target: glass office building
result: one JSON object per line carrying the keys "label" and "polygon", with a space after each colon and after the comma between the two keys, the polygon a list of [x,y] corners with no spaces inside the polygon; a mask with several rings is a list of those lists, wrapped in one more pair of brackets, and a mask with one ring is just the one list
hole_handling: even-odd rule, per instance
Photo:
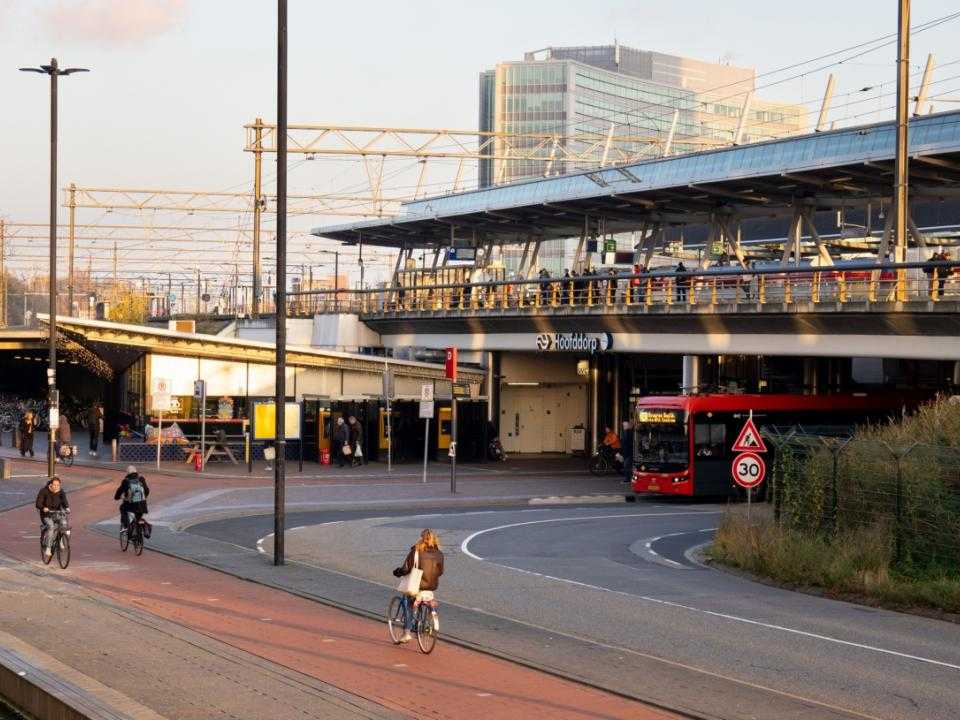
{"label": "glass office building", "polygon": [[[606,136],[611,132],[620,139],[609,161],[631,154],[636,158],[657,157],[673,126],[672,155],[733,142],[745,96],[755,88],[755,70],[614,45],[601,46],[553,47],[525,54],[523,61],[499,63],[495,68],[479,73],[479,130],[534,135],[523,140],[499,139],[490,148],[495,157],[480,161],[479,178],[481,187],[579,170],[588,166],[550,159],[552,141],[542,136],[556,135],[558,147],[552,154],[556,157],[585,154],[598,164]],[[742,143],[801,133],[805,128],[803,107],[755,99],[747,116]],[[556,241],[541,249],[540,264],[552,272],[563,270],[564,243]],[[510,156],[537,146],[537,159]],[[510,252],[504,258],[509,272],[520,260]]]}

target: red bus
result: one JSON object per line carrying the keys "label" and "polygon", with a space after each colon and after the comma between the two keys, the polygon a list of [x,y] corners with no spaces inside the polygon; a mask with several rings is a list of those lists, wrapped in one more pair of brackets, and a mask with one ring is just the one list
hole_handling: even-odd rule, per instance
{"label": "red bus", "polygon": [[[769,426],[789,428],[798,425],[826,434],[850,431],[855,425],[898,415],[918,404],[918,398],[907,399],[902,394],[888,392],[875,394],[799,395],[778,394],[748,395],[709,394],[684,396],[643,397],[638,400],[634,412],[634,467],[632,489],[634,493],[653,493],[684,496],[706,496],[737,495],[738,489],[731,477],[731,464],[735,453],[730,449],[751,412],[760,431]],[[773,448],[768,443],[767,468],[772,465]]]}

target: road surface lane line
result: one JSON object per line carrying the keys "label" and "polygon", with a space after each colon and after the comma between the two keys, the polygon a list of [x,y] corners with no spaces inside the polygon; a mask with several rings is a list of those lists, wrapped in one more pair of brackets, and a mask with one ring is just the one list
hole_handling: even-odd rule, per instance
{"label": "road surface lane line", "polygon": [[515,527],[554,522],[623,518],[644,517],[660,517],[721,514],[723,511],[683,511],[679,512],[641,513],[555,518],[506,524],[477,531],[465,538],[460,547],[461,552],[474,559],[480,561],[485,560],[471,552],[468,548],[470,542],[481,535]]}
{"label": "road surface lane line", "polygon": [[[816,700],[712,671],[625,647],[611,644],[539,625],[492,612],[481,608],[464,606],[447,600],[443,604],[473,611],[501,620],[505,619],[523,626],[561,636],[605,649],[628,654],[643,658],[765,692],[822,707],[866,720],[884,720],[886,719]],[[367,578],[313,564],[300,559],[288,559],[288,563],[319,570],[383,588],[394,593],[394,586]],[[519,572],[544,577],[540,573],[499,565]],[[574,581],[568,581],[556,578],[549,578],[574,584],[587,585]],[[322,639],[323,643],[335,642],[331,639]],[[317,601],[336,607],[330,603],[315,599]],[[599,588],[594,588],[614,593],[618,592]],[[250,552],[250,548],[241,548]],[[494,656],[499,657],[495,651]]]}
{"label": "road surface lane line", "polygon": [[755,626],[833,643],[955,670],[960,672],[960,665],[948,662],[842,639],[789,627],[715,611],[708,610],[648,596],[638,595],[578,581],[553,576],[486,560],[470,552],[467,546],[472,539],[483,534],[513,527],[553,522],[635,517],[663,516],[693,514],[719,514],[717,513],[660,513],[653,514],[600,516],[545,519],[505,525],[475,532],[463,541],[460,550],[473,559],[528,574],[559,582],[638,599],[653,603],[685,610]]}

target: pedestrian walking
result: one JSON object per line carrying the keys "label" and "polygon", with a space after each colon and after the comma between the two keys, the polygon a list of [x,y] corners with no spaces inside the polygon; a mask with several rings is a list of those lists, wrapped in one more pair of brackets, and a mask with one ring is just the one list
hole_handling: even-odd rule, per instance
{"label": "pedestrian walking", "polygon": [[98,451],[99,439],[103,431],[103,406],[98,402],[94,402],[89,409],[87,415],[87,423],[89,434],[89,455],[94,457],[98,456]]}
{"label": "pedestrian walking", "polygon": [[623,464],[624,477],[623,483],[631,483],[633,479],[634,463],[634,451],[635,435],[633,422],[629,420],[625,420],[622,424],[621,445],[621,453],[624,459]]}
{"label": "pedestrian walking", "polygon": [[59,463],[64,447],[69,447],[72,442],[72,429],[67,414],[62,414],[59,419],[59,425],[56,432],[55,453],[55,461]]}
{"label": "pedestrian walking", "polygon": [[362,447],[363,439],[363,432],[359,422],[355,416],[350,416],[349,421],[349,445],[351,449],[351,466],[355,467],[363,464],[363,451]]}
{"label": "pedestrian walking", "polygon": [[345,451],[349,451],[349,456],[352,457],[352,450],[350,446],[350,432],[343,417],[337,417],[333,437],[333,452],[339,468],[344,468],[348,453]]}
{"label": "pedestrian walking", "polygon": [[24,456],[29,453],[30,458],[34,458],[34,451],[33,446],[36,427],[36,421],[33,412],[28,410],[24,415],[20,422],[19,427],[20,442],[19,447],[20,455]]}

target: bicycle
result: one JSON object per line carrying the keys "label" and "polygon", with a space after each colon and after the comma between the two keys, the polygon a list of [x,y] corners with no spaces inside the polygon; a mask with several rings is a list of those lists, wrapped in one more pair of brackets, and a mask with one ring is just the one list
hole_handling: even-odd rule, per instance
{"label": "bicycle", "polygon": [[[413,613],[413,630],[416,634],[418,647],[425,654],[431,653],[435,646],[439,633],[439,624],[438,603],[433,599],[422,601],[410,599],[414,602]],[[404,623],[403,600],[402,596],[398,595],[392,598],[388,606],[387,615],[388,632],[394,644],[400,644],[400,639],[404,631]]]}
{"label": "bicycle", "polygon": [[[55,551],[59,565],[63,570],[68,567],[70,560],[70,528],[67,522],[67,511],[61,510],[52,511],[49,515],[54,521],[54,527],[48,531],[54,533],[52,547]],[[43,536],[46,528],[42,526],[41,533],[41,556],[44,564],[50,564],[53,555],[47,556],[43,542]]]}
{"label": "bicycle", "polygon": [[139,557],[142,553],[144,548],[146,520],[141,517],[139,520],[135,519],[128,526],[126,530],[121,527],[119,538],[121,549],[124,553],[132,543],[135,554]]}

